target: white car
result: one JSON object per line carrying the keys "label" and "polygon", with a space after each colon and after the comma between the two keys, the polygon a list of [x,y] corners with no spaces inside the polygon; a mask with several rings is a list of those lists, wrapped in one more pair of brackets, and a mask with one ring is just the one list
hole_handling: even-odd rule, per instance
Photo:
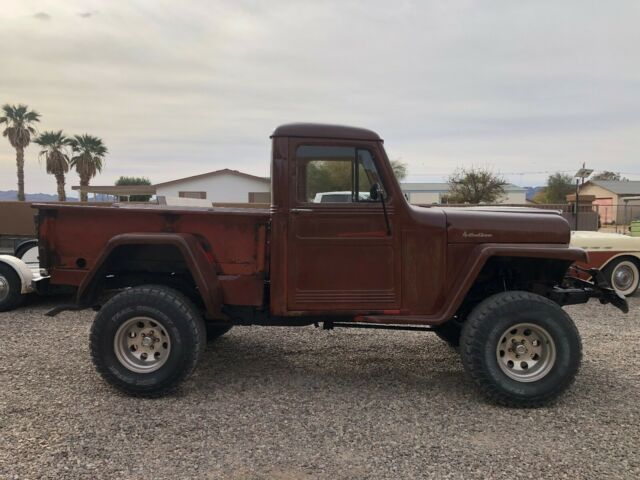
{"label": "white car", "polygon": [[586,267],[594,267],[601,270],[612,287],[625,296],[633,295],[638,289],[640,282],[640,237],[633,237],[621,234],[584,231],[572,232],[571,241],[571,246],[579,247],[587,251],[589,255],[589,263],[579,266]]}
{"label": "white car", "polygon": [[[353,193],[350,191],[335,191],[331,192],[320,192],[316,194],[313,200],[313,203],[348,203],[352,201],[352,197]],[[362,201],[370,201],[370,194],[367,192],[359,192],[359,199]]]}

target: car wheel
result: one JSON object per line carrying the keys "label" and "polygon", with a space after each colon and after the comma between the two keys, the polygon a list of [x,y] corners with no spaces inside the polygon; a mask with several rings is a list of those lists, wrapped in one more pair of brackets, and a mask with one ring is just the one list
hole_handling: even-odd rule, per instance
{"label": "car wheel", "polygon": [[610,264],[606,266],[603,272],[612,287],[622,295],[629,296],[633,295],[638,289],[640,281],[640,270],[637,261],[628,257],[623,257],[613,260]]}
{"label": "car wheel", "polygon": [[193,371],[204,350],[206,339],[205,325],[201,314],[189,299],[180,292],[164,286],[149,285],[132,288],[113,296],[98,312],[91,328],[90,339],[91,356],[96,370],[107,382],[130,395],[155,397],[166,394],[177,388]]}
{"label": "car wheel", "polygon": [[[23,242],[17,246],[14,252],[14,257],[21,259],[25,256],[25,254],[35,248],[35,255],[37,258],[37,251],[38,245],[37,240],[29,240]],[[34,256],[34,252],[30,255]]]}
{"label": "car wheel", "polygon": [[21,293],[22,285],[21,281],[17,273],[8,265],[0,262],[0,312],[13,310],[19,306],[24,299],[25,295]]}
{"label": "car wheel", "polygon": [[535,407],[547,404],[559,397],[573,381],[579,369],[581,358],[581,342],[579,334],[572,320],[561,307],[544,297],[527,292],[514,291],[496,294],[483,301],[472,311],[463,327],[461,339],[461,353],[464,367],[481,391],[491,400],[499,404],[515,407]]}

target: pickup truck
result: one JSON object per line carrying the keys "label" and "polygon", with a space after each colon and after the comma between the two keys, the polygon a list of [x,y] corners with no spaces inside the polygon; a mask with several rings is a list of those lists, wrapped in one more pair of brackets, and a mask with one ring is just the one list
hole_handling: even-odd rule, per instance
{"label": "pickup truck", "polygon": [[[586,251],[570,247],[570,226],[559,214],[547,211],[501,211],[412,206],[407,202],[392,171],[380,137],[368,129],[320,124],[289,124],[278,127],[272,134],[272,201],[269,209],[234,208],[124,207],[36,204],[41,274],[52,284],[77,287],[76,304],[59,306],[51,315],[65,309],[93,307],[97,312],[90,331],[90,353],[97,372],[109,383],[131,395],[158,396],[174,390],[195,368],[206,344],[238,325],[345,327],[432,331],[460,351],[464,367],[475,384],[490,399],[502,405],[528,407],[546,404],[557,398],[573,381],[581,361],[581,338],[572,320],[561,306],[586,302],[593,297],[627,311],[626,299],[610,289],[597,270],[588,271],[591,282],[571,273],[575,262],[587,263]],[[350,191],[350,201],[315,202],[319,192]]]}

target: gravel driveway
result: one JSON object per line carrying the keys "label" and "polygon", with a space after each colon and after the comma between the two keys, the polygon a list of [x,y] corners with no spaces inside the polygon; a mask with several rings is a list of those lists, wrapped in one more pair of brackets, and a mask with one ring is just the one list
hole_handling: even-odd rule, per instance
{"label": "gravel driveway", "polygon": [[597,303],[568,308],[584,337],[583,367],[572,389],[554,407],[531,410],[516,410],[492,406],[479,397],[464,374],[457,354],[434,335],[426,333],[349,330],[324,331],[312,328],[236,328],[209,348],[195,374],[177,394],[154,401],[124,397],[103,383],[93,370],[88,353],[88,333],[93,311],[65,312],[52,319],[42,315],[51,305],[37,299],[17,312],[0,313],[0,478],[175,478],[274,478],[279,479],[336,478],[639,478],[640,465],[640,297],[633,298],[629,316]]}

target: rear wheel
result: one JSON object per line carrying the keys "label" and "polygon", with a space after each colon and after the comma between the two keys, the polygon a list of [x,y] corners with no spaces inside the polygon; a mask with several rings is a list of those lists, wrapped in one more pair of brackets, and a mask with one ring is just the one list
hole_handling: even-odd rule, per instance
{"label": "rear wheel", "polygon": [[37,258],[37,249],[38,245],[37,240],[28,240],[19,244],[14,251],[14,256],[22,260],[26,253],[30,251],[35,251],[35,255]]}
{"label": "rear wheel", "polygon": [[0,312],[13,310],[21,304],[24,299],[25,295],[21,293],[22,285],[20,278],[13,268],[6,264],[0,262]]}
{"label": "rear wheel", "polygon": [[500,293],[490,297],[481,303],[472,311],[464,325],[461,338],[461,354],[465,368],[482,392],[491,400],[502,405],[518,407],[535,407],[550,403],[562,394],[574,380],[581,361],[581,340],[572,319],[557,305],[544,297],[527,292],[514,291]]}
{"label": "rear wheel", "polygon": [[193,372],[204,349],[206,338],[204,323],[200,313],[189,299],[179,292],[168,287],[152,285],[131,288],[111,298],[101,309],[96,316],[91,329],[90,340],[91,354],[96,370],[110,384],[131,395],[148,396],[160,396],[173,390]]}
{"label": "rear wheel", "polygon": [[630,296],[634,294],[638,289],[640,281],[640,269],[636,260],[628,257],[622,257],[614,260],[602,270],[606,278],[614,289],[623,295]]}

